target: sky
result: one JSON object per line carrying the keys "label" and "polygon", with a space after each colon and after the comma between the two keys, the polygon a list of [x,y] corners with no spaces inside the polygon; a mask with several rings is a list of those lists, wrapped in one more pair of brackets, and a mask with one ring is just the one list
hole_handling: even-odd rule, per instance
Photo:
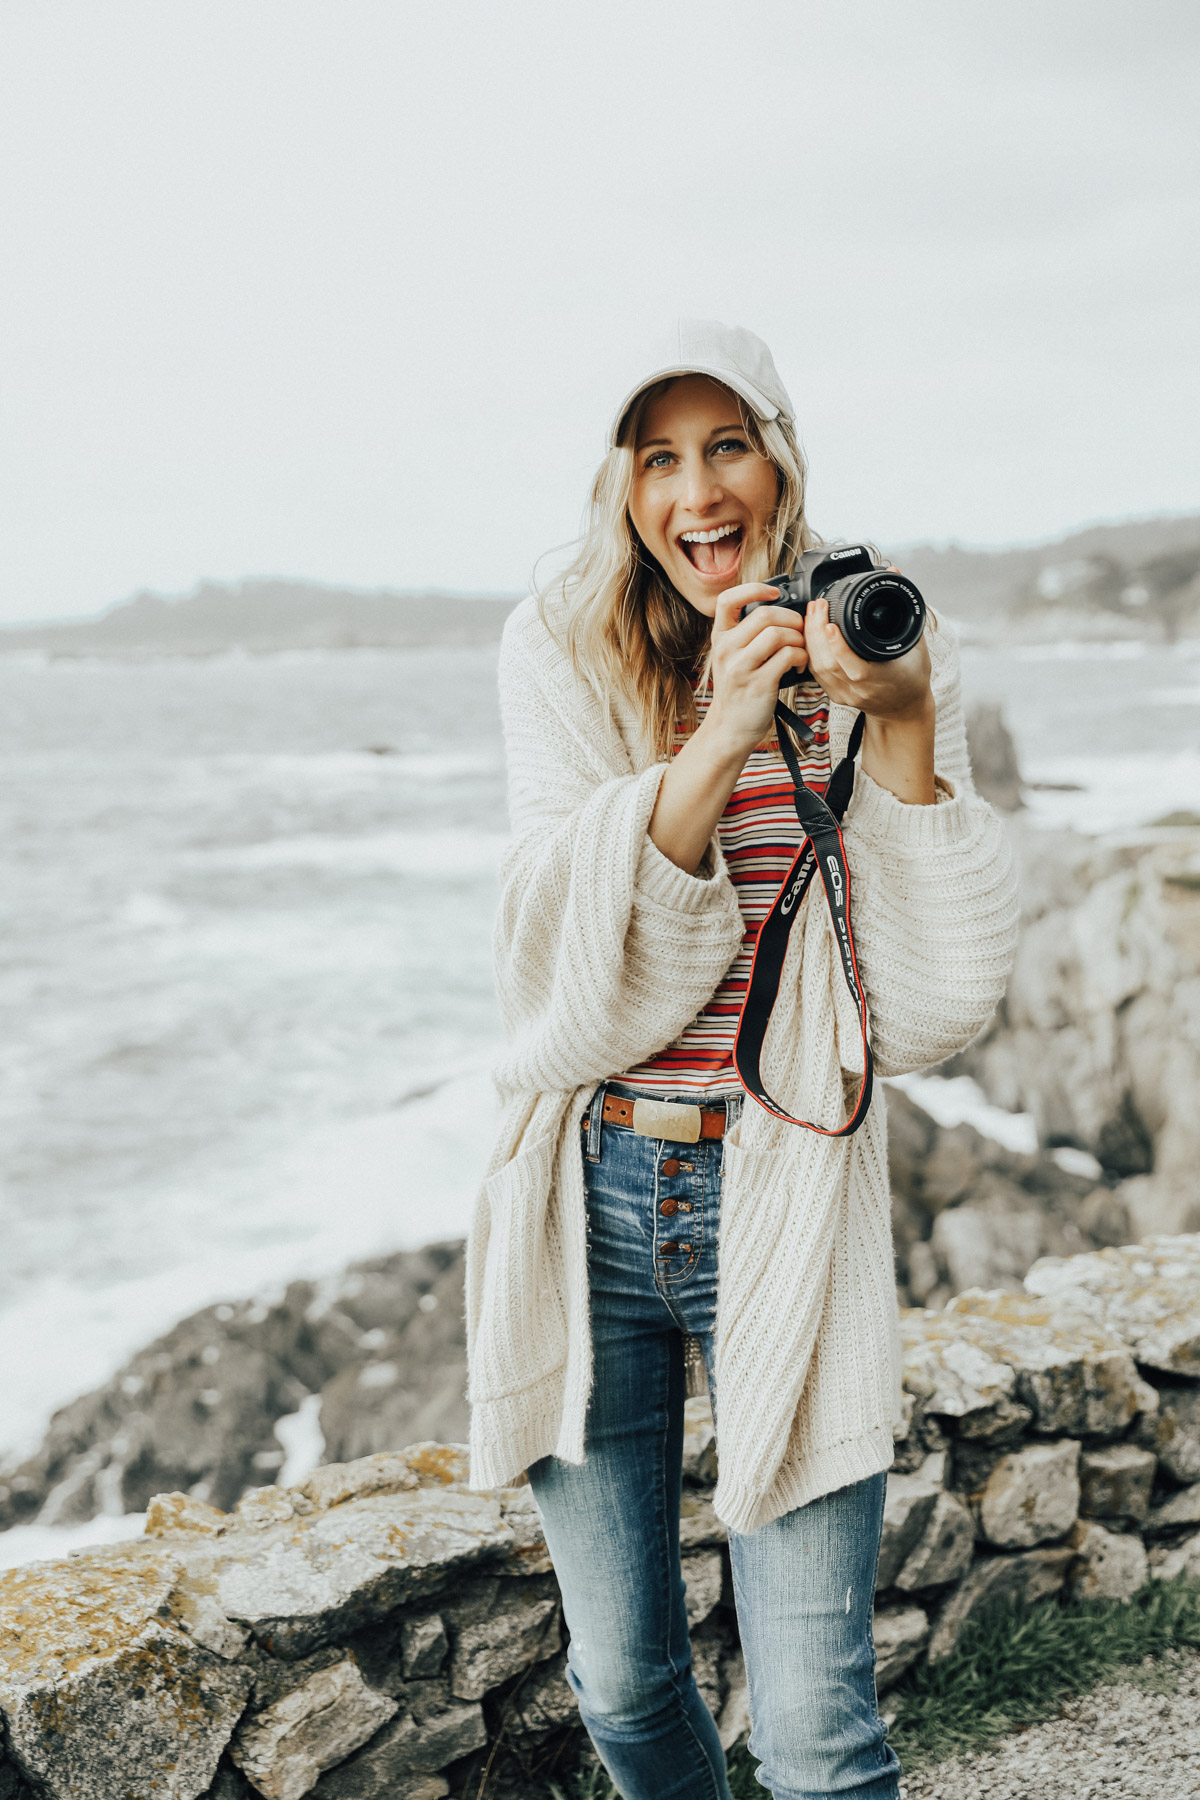
{"label": "sky", "polygon": [[285,575],[350,585],[520,592],[540,555],[575,535],[608,418],[653,327],[682,314],[741,322],[766,337],[792,395],[811,469],[810,516],[819,531],[882,541],[1032,542],[1092,521],[1200,508],[1200,7],[1187,0],[747,0],[589,0],[422,0],[4,0],[0,44],[0,620],[90,614],[142,589],[181,594],[200,580]]}

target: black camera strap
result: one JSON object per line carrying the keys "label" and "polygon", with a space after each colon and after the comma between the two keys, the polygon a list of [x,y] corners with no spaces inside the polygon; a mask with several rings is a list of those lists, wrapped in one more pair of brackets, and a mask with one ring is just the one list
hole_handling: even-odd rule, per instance
{"label": "black camera strap", "polygon": [[[832,774],[824,799],[806,785],[788,729],[797,730],[802,742],[812,743],[812,731],[781,701],[775,710],[779,744],[793,782],[795,810],[805,837],[760,929],[734,1046],[734,1061],[738,1076],[748,1093],[775,1117],[828,1137],[845,1137],[857,1130],[866,1116],[872,1095],[873,1061],[869,1040],[866,998],[858,968],[850,915],[850,872],[839,825],[854,789],[854,761],[862,742],[866,715],[860,713],[850,735],[846,754]],[[818,870],[831,918],[843,975],[857,1011],[862,1035],[863,1077],[850,1119],[836,1128],[791,1117],[767,1092],[761,1073],[761,1054],[778,991],[791,930],[813,879]]]}

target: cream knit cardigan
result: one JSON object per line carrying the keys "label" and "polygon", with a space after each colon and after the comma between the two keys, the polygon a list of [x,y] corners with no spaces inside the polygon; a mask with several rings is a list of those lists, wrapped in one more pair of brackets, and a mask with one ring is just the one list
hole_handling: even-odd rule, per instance
{"label": "cream knit cardigan", "polygon": [[[633,1067],[671,1042],[710,998],[739,946],[744,922],[715,838],[697,875],[680,871],[652,843],[646,830],[666,764],[650,760],[631,712],[584,680],[528,599],[506,624],[499,674],[514,837],[501,867],[502,895],[494,946],[507,1046],[496,1069],[504,1120],[474,1215],[466,1262],[473,1484],[502,1485],[545,1454],[582,1462],[592,1366],[580,1120],[596,1084]],[[890,1465],[900,1386],[884,1106],[880,1096],[853,1137],[831,1141],[775,1120],[752,1101],[725,1142],[715,1359],[719,1420],[718,1516],[741,1533]],[[1015,947],[1017,904],[1012,859],[999,821],[970,785],[955,642],[945,627],[931,631],[939,801],[933,806],[904,805],[859,769],[844,827],[858,956],[869,1003],[876,1072],[885,1077],[934,1065],[966,1045],[986,1024],[1003,991]],[[795,1115],[840,1123],[861,1052],[822,897],[814,892],[794,930],[763,1059],[768,1088]],[[854,714],[835,705],[830,718],[833,759],[843,753]]]}

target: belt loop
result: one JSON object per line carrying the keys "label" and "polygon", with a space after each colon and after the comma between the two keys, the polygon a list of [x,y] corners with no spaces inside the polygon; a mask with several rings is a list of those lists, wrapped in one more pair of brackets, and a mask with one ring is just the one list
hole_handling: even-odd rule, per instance
{"label": "belt loop", "polygon": [[589,1109],[589,1120],[586,1145],[587,1160],[597,1164],[601,1159],[601,1134],[603,1119],[603,1108],[607,1087],[607,1083],[601,1083],[592,1096]]}
{"label": "belt loop", "polygon": [[740,1119],[743,1108],[745,1096],[741,1093],[729,1095],[726,1099],[726,1134],[732,1131]]}

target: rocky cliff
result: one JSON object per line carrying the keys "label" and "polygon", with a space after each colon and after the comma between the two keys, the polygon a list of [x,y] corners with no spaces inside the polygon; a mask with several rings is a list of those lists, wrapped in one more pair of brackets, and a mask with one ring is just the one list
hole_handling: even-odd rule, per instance
{"label": "rocky cliff", "polygon": [[[0,1576],[0,1796],[14,1800],[303,1800],[425,1800],[478,1789],[486,1765],[491,1796],[527,1796],[534,1781],[579,1754],[578,1713],[566,1682],[560,1601],[529,1487],[473,1492],[459,1448],[429,1443],[318,1469],[297,1486],[253,1489],[230,1512],[178,1491],[152,1499],[143,1540]],[[946,1656],[974,1617],[1001,1598],[1129,1597],[1148,1579],[1200,1574],[1200,1236],[1181,1236],[1035,1264],[1020,1293],[968,1291],[940,1310],[904,1314],[906,1415],[888,1488],[876,1621],[881,1689],[922,1656]],[[690,1402],[681,1533],[696,1677],[728,1747],[748,1731],[748,1701],[731,1594],[725,1531],[711,1508],[716,1446],[704,1403]]]}
{"label": "rocky cliff", "polygon": [[1200,813],[1176,813],[1120,843],[1018,831],[1023,883],[1023,927],[1013,976],[991,1029],[956,1065],[976,1078],[996,1105],[1032,1112],[1043,1144],[1081,1149],[1098,1159],[1111,1190],[1102,1203],[1108,1239],[1195,1229],[1200,1222],[1196,1169],[1200,1166]]}

